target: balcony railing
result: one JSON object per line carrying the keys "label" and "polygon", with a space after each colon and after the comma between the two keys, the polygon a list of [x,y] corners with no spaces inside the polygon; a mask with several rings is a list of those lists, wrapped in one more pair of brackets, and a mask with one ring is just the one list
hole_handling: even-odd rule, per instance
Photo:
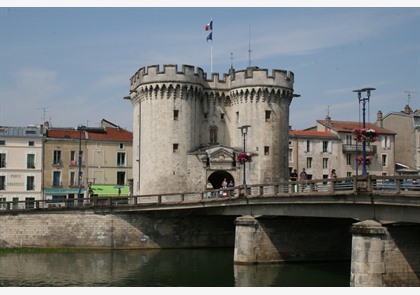
{"label": "balcony railing", "polygon": [[[362,145],[360,144],[356,146],[357,145],[349,144],[343,144],[342,146],[343,152],[349,153],[350,152],[357,152],[355,151],[361,152],[362,150]],[[376,154],[377,152],[377,146],[375,145],[367,145],[366,147],[366,151],[367,153]]]}

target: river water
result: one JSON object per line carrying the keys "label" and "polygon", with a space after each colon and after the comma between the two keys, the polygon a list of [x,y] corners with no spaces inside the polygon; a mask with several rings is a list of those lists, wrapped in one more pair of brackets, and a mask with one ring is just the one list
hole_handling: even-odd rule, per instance
{"label": "river water", "polygon": [[348,287],[350,276],[350,262],[302,263],[261,264],[253,265],[234,265],[233,260],[233,249],[167,249],[163,250],[139,250],[95,251],[72,253],[0,254],[0,287]]}

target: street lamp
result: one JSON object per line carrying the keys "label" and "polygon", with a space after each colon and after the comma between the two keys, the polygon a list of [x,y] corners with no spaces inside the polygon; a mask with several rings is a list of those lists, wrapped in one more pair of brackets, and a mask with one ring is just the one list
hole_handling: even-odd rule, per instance
{"label": "street lamp", "polygon": [[[362,101],[363,124],[363,128],[366,128],[365,112],[366,110],[366,102],[370,102],[369,101],[371,95],[371,91],[375,90],[377,89],[373,88],[367,87],[369,88],[365,88],[352,91],[358,93],[358,95],[359,105]],[[367,175],[366,162],[366,143],[364,140],[362,143],[362,154],[363,162],[362,175]],[[362,98],[362,92],[366,92],[367,93],[367,97],[366,98]]]}
{"label": "street lamp", "polygon": [[80,125],[76,128],[79,132],[79,149],[78,168],[78,205],[80,206],[81,204],[80,199],[82,199],[81,194],[81,187],[82,173],[81,169],[82,163],[82,153],[81,146],[82,136],[82,132],[86,130],[86,126],[82,125]]}
{"label": "street lamp", "polygon": [[[241,133],[243,137],[243,151],[245,154],[246,150],[246,138],[248,130],[251,126],[249,125],[244,125],[237,128],[241,130]],[[246,183],[246,166],[244,162],[243,164],[243,184],[245,187]]]}

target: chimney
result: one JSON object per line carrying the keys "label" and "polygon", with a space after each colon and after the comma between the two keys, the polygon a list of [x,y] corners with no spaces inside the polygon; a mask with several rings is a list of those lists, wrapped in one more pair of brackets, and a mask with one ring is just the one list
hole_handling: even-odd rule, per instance
{"label": "chimney", "polygon": [[326,124],[328,126],[332,125],[331,124],[331,118],[328,114],[325,118]]}
{"label": "chimney", "polygon": [[381,128],[383,128],[383,115],[381,111],[379,110],[377,113],[377,118],[376,125],[380,127]]}
{"label": "chimney", "polygon": [[407,114],[411,114],[412,112],[412,111],[411,107],[407,104],[404,109],[404,113]]}

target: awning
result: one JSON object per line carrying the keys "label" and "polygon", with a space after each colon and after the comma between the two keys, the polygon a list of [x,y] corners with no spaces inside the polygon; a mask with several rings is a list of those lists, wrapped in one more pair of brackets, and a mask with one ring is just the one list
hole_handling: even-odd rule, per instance
{"label": "awning", "polygon": [[[44,189],[44,194],[53,195],[74,194],[78,194],[79,193],[79,189]],[[83,194],[84,194],[84,189],[81,189],[80,193]]]}
{"label": "awning", "polygon": [[91,185],[91,189],[92,189],[94,195],[101,196],[109,196],[113,197],[124,196],[128,196],[129,194],[129,187],[127,186],[104,185],[103,185]]}

